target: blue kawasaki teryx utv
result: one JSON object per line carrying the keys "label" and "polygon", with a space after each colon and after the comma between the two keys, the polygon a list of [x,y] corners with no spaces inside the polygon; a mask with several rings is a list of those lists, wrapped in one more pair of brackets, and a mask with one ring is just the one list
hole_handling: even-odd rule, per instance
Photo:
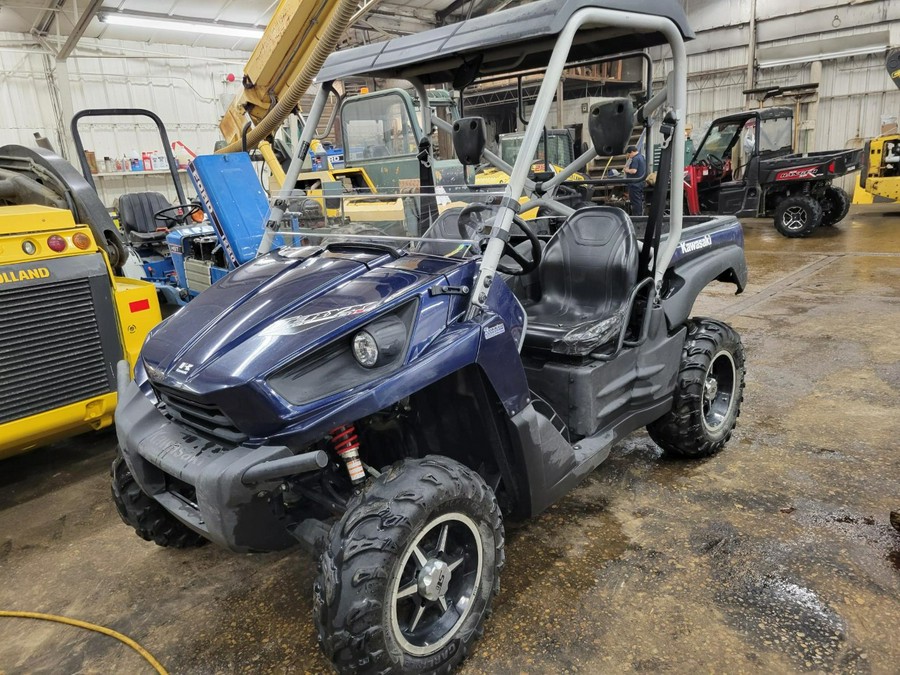
{"label": "blue kawasaki teryx utv", "polygon": [[[146,341],[132,380],[122,366],[116,424],[122,453],[113,465],[113,492],[120,515],[144,539],[176,548],[211,541],[237,551],[273,551],[301,543],[321,557],[314,592],[315,617],[323,650],[340,672],[448,672],[463,659],[481,633],[504,563],[503,518],[529,518],[559,500],[605,459],[616,442],[643,426],[668,454],[697,458],[720,451],[736,426],[744,383],[744,357],[739,335],[723,322],[689,317],[697,295],[713,280],[735,283],[739,292],[747,281],[742,230],[735,218],[666,216],[666,189],[657,190],[648,217],[630,217],[618,208],[592,205],[574,209],[557,199],[562,183],[594,158],[622,153],[636,121],[658,129],[662,149],[657,185],[669,185],[670,203],[681,205],[688,26],[678,0],[545,0],[415,35],[334,53],[321,70],[316,98],[285,184],[292,187],[335,81],[349,77],[406,79],[425,102],[427,86],[451,82],[458,91],[503,73],[542,72],[543,78],[514,167],[486,148],[484,119],[468,116],[448,124],[422,106],[420,129],[449,131],[457,155],[465,165],[489,164],[510,175],[506,185],[449,192],[434,187],[429,137],[408,139],[405,121],[370,126],[378,144],[413,152],[423,167],[417,193],[349,194],[324,188],[313,196],[287,188],[272,203],[260,257],[234,271],[159,326]],[[674,68],[664,87],[635,111],[631,98],[601,99],[586,114],[592,145],[568,166],[550,175],[532,172],[532,164],[565,66],[665,43],[671,47]],[[519,214],[537,208],[556,217],[553,235],[537,237]],[[294,245],[266,252],[276,235]]]}

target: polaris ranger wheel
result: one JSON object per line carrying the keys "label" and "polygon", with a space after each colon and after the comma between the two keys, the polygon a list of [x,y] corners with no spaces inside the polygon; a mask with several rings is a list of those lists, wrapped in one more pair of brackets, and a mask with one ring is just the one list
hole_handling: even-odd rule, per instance
{"label": "polaris ranger wheel", "polygon": [[160,546],[178,548],[198,547],[208,543],[206,539],[188,528],[172,516],[160,505],[140,489],[129,470],[121,455],[118,455],[112,465],[112,496],[119,515],[125,524],[131,526],[142,539],[153,542]]}
{"label": "polaris ranger wheel", "polygon": [[801,194],[787,197],[778,204],[775,210],[774,223],[778,232],[787,237],[795,238],[808,236],[822,221],[822,207],[813,197]]}
{"label": "polaris ranger wheel", "polygon": [[851,202],[850,196],[842,189],[836,186],[830,185],[825,190],[824,198],[821,203],[823,211],[822,222],[822,226],[832,226],[841,221],[847,214],[849,210]]}
{"label": "polaris ranger wheel", "polygon": [[671,455],[694,458],[709,456],[719,452],[730,438],[740,412],[744,386],[744,353],[739,335],[727,324],[708,319],[693,319],[688,324],[688,332],[682,354],[682,359],[675,390],[672,410],[647,428],[652,439],[667,453]]}
{"label": "polaris ranger wheel", "polygon": [[499,591],[499,575],[504,562],[504,533],[498,504],[491,489],[470,469],[446,457],[432,456],[398,462],[352,499],[343,517],[331,529],[314,588],[314,612],[321,648],[340,673],[448,673],[465,658],[473,643],[481,636],[493,596]]}

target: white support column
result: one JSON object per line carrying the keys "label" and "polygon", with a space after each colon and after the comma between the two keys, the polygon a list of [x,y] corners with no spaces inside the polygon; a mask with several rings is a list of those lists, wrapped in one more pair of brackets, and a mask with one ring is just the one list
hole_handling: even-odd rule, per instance
{"label": "white support column", "polygon": [[43,58],[44,70],[48,88],[49,104],[52,110],[56,135],[54,146],[55,151],[78,167],[75,149],[68,125],[74,114],[74,107],[71,92],[71,83],[69,77],[69,70],[65,61],[58,61],[52,56],[46,54]]}

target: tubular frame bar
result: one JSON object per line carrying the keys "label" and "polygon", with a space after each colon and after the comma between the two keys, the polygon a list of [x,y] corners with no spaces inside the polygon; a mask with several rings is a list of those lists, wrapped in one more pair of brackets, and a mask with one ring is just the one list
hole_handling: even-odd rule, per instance
{"label": "tubular frame bar", "polygon": [[[545,77],[532,111],[531,120],[526,130],[516,163],[503,197],[516,203],[522,193],[530,162],[521,158],[534,156],[575,35],[582,26],[588,23],[641,30],[659,31],[665,36],[672,50],[674,76],[671,81],[669,99],[674,105],[673,115],[676,123],[673,153],[674,161],[670,190],[671,204],[681,204],[683,196],[684,114],[686,104],[686,76],[687,60],[683,39],[677,26],[668,19],[642,14],[598,8],[584,8],[574,14],[558,37],[545,72]],[[481,311],[487,301],[488,291],[496,273],[496,268],[503,253],[503,236],[491,238],[485,251],[470,299],[467,318],[471,319]],[[682,226],[682,213],[680,209],[672,211],[670,218],[670,234],[665,246],[658,255],[655,282],[657,290],[661,287],[662,279],[680,241]],[[508,234],[515,213],[511,207],[501,207],[498,213],[499,222],[494,226]]]}
{"label": "tubular frame bar", "polygon": [[281,220],[287,208],[287,200],[292,194],[316,130],[316,125],[322,116],[332,85],[331,81],[320,84],[317,92],[300,139],[296,145],[292,159],[284,178],[284,182],[276,200],[270,210],[263,236],[257,251],[257,256],[266,254],[271,250],[276,234],[278,224]]}

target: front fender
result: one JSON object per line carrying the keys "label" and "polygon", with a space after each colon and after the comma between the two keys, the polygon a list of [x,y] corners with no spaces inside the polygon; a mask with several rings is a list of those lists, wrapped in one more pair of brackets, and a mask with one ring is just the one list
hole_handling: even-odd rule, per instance
{"label": "front fender", "polygon": [[[528,404],[529,388],[518,350],[525,323],[524,311],[506,284],[497,282],[490,289],[486,311],[471,321],[455,320],[422,351],[400,370],[373,386],[344,392],[331,398],[267,441],[299,447],[317,440],[337,426],[359,420],[384,409],[403,399],[474,363],[483,371],[507,414],[512,417]],[[448,277],[454,286],[457,278]]]}

